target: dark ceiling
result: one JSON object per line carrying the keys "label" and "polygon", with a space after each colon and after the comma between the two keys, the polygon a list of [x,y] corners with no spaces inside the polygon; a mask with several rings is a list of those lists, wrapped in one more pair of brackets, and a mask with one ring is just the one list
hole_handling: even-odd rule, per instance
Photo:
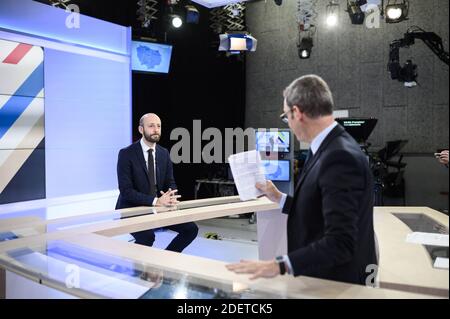
{"label": "dark ceiling", "polygon": [[[126,26],[133,26],[136,22],[137,1],[129,0],[117,0],[113,1],[107,0],[74,0],[70,2],[76,4],[80,7],[80,12],[84,15],[90,16],[95,18]],[[50,0],[34,0],[41,3],[50,4]]]}
{"label": "dark ceiling", "polygon": [[[167,15],[168,7],[165,0],[159,0],[158,11],[156,15],[157,19],[150,29],[142,29],[140,23],[137,19],[137,11],[138,9],[137,0],[73,0],[70,2],[79,6],[81,14],[117,24],[132,27],[134,36],[150,36],[164,41],[166,31],[168,28],[168,22],[164,19]],[[200,13],[200,24],[204,26],[208,29],[209,25],[209,10],[202,6],[195,4]],[[188,0],[182,0],[174,8],[179,10],[183,10],[185,5],[192,2]],[[34,0],[45,4],[50,4],[50,0]]]}

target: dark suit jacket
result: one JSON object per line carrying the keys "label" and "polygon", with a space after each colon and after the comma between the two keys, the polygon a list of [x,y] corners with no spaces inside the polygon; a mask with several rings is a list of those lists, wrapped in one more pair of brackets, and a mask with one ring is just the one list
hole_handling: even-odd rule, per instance
{"label": "dark suit jacket", "polygon": [[367,158],[353,138],[346,132],[342,126],[337,125],[325,139],[316,153],[305,168],[296,186],[294,197],[288,196],[282,211],[288,215],[288,254],[295,276],[302,275],[359,284],[365,284],[366,276],[372,273],[366,273],[366,267],[370,264],[377,264],[373,223],[373,184],[372,175]]}
{"label": "dark suit jacket", "polygon": [[[125,148],[120,150],[118,157],[117,171],[120,194],[116,205],[116,209],[143,206],[152,206],[154,197],[149,195],[150,191],[150,185],[148,177],[146,164],[140,141],[138,141]],[[157,195],[162,191],[166,191],[170,188],[175,189],[177,188],[173,175],[173,167],[168,150],[156,144],[156,167]]]}

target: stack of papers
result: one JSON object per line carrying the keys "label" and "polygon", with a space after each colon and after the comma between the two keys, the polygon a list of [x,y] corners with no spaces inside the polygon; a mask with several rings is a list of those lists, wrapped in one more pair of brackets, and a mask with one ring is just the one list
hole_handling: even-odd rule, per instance
{"label": "stack of papers", "polygon": [[426,245],[432,246],[449,247],[449,235],[443,234],[433,233],[413,232],[415,233],[408,234],[407,237],[406,242],[410,243]]}
{"label": "stack of papers", "polygon": [[439,257],[435,259],[434,268],[445,269],[449,269],[449,258],[445,258]]}
{"label": "stack of papers", "polygon": [[265,173],[261,161],[259,152],[255,151],[250,151],[232,155],[228,159],[235,183],[237,189],[241,200],[244,201],[254,199],[264,194],[255,187],[256,183],[266,183]]}

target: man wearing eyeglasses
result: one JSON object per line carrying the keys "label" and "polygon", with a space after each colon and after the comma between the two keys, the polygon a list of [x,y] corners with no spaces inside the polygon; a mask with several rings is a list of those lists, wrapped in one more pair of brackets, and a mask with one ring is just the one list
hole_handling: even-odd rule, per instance
{"label": "man wearing eyeglasses", "polygon": [[296,276],[307,276],[364,285],[369,275],[373,275],[373,265],[377,265],[373,219],[373,186],[372,175],[366,157],[355,140],[334,120],[333,113],[334,102],[329,88],[323,79],[314,75],[307,75],[296,80],[288,86],[284,92],[284,102],[283,113],[280,117],[282,121],[288,124],[298,140],[310,144],[309,154],[292,197],[282,193],[269,181],[265,184],[256,185],[269,199],[280,204],[283,213],[288,215],[287,231],[288,245],[288,253],[273,260],[265,261],[242,261],[236,264],[227,265],[228,269],[238,273],[252,273],[251,279],[262,277],[268,278],[287,273]]}

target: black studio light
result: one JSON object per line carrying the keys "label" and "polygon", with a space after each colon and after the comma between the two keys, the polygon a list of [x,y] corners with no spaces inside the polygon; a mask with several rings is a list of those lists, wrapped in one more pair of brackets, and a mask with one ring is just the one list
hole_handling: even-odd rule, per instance
{"label": "black studio light", "polygon": [[347,3],[347,11],[349,15],[352,24],[357,25],[361,25],[364,23],[365,19],[365,14],[360,7],[366,4],[367,4],[367,0],[358,0],[354,1],[354,0],[350,1],[348,0]]}
{"label": "black studio light", "polygon": [[299,45],[298,46],[298,50],[299,58],[302,59],[309,59],[311,55],[313,46],[313,41],[312,37],[308,36],[309,37],[303,37],[301,40]]}

